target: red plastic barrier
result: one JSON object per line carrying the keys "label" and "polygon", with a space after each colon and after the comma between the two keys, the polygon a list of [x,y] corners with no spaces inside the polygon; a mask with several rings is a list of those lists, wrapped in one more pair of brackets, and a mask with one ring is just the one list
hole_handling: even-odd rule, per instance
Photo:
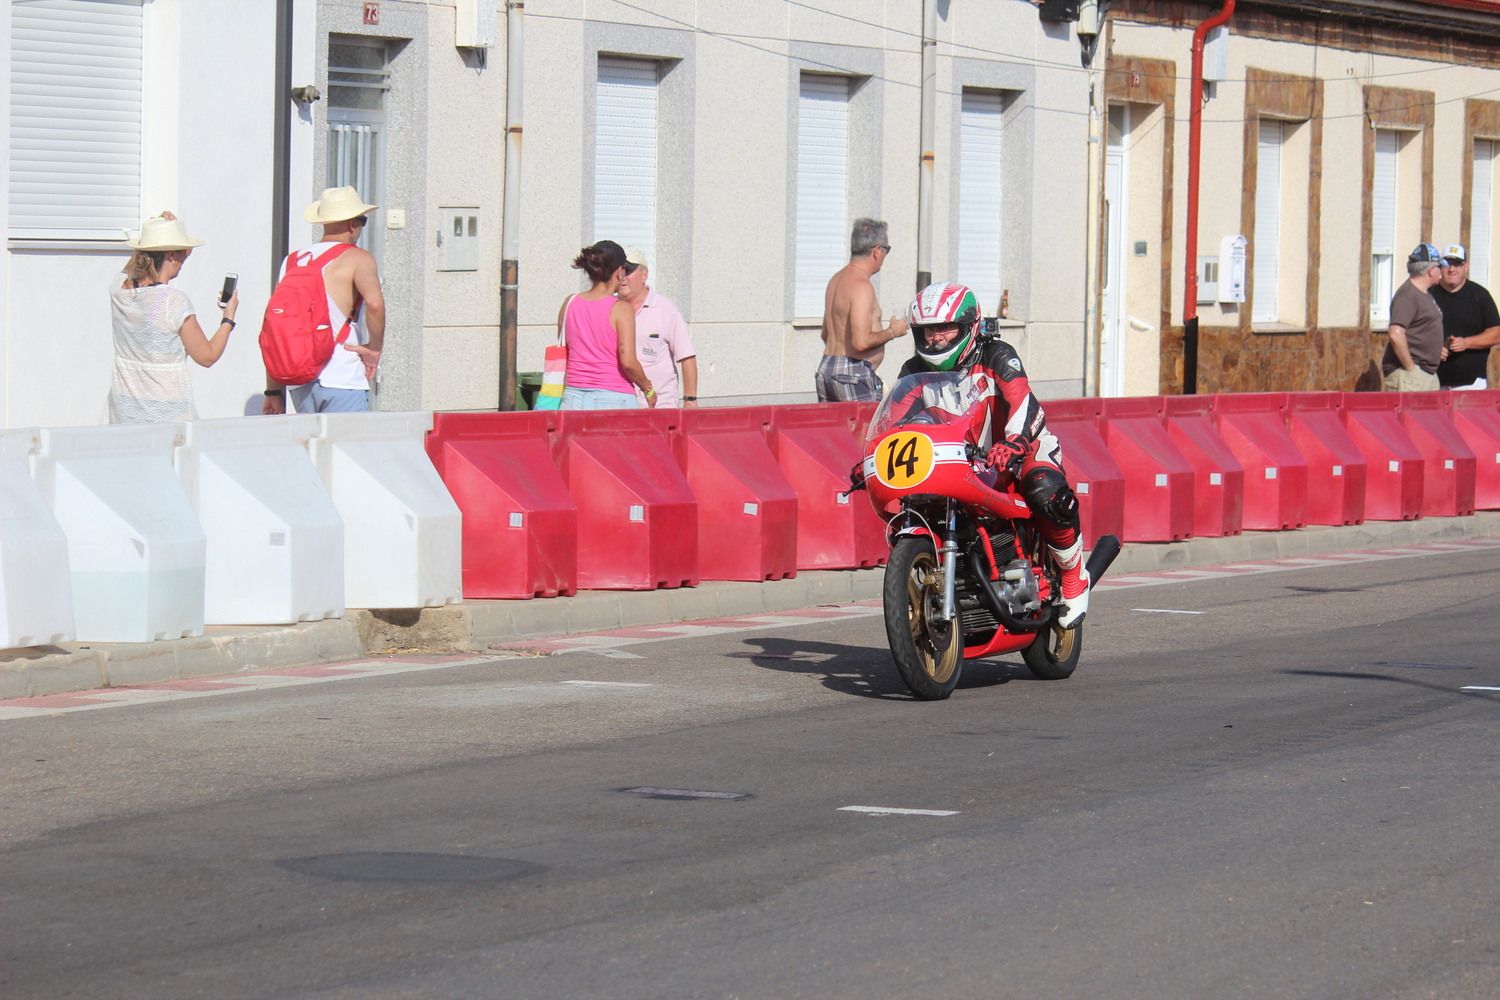
{"label": "red plastic barrier", "polygon": [[1287,430],[1284,414],[1287,404],[1287,393],[1257,393],[1213,396],[1211,408],[1219,433],[1244,470],[1243,527],[1248,530],[1279,530],[1306,525],[1308,479],[1308,463]]}
{"label": "red plastic barrier", "polygon": [[1456,428],[1476,457],[1475,508],[1486,510],[1500,509],[1500,390],[1451,391],[1444,395],[1452,412]]}
{"label": "red plastic barrier", "polygon": [[1211,398],[1206,396],[1172,396],[1163,399],[1162,412],[1168,435],[1193,467],[1194,475],[1192,535],[1203,537],[1238,535],[1243,529],[1243,503],[1244,471],[1214,424],[1211,414]]}
{"label": "red plastic barrier", "polygon": [[1095,398],[1044,401],[1048,428],[1060,442],[1065,471],[1079,499],[1081,526],[1085,548],[1091,548],[1100,536],[1108,534],[1123,536],[1125,529],[1125,477],[1113,457],[1101,431],[1102,400]]}
{"label": "red plastic barrier", "polygon": [[1160,397],[1104,398],[1101,427],[1105,441],[1125,478],[1124,533],[1121,538],[1126,541],[1174,541],[1190,536],[1194,519],[1194,468],[1169,435],[1162,418],[1163,403]]}
{"label": "red plastic barrier", "polygon": [[673,450],[698,503],[699,577],[705,580],[772,580],[796,576],[798,499],[771,452],[767,438],[771,419],[770,408],[739,407],[683,410]]}
{"label": "red plastic barrier", "polygon": [[1422,515],[1438,517],[1464,516],[1475,512],[1475,455],[1455,426],[1444,393],[1440,392],[1400,393],[1397,409],[1403,423],[1426,462],[1422,507]]}
{"label": "red plastic barrier", "polygon": [[1396,411],[1398,393],[1381,392],[1377,393],[1343,393],[1341,408],[1345,426],[1351,438],[1364,456],[1367,462],[1365,513],[1366,520],[1406,520],[1421,517],[1425,465],[1422,455],[1408,433]]}
{"label": "red plastic barrier", "polygon": [[796,568],[800,570],[868,567],[884,564],[889,555],[884,522],[876,515],[865,493],[843,494],[849,487],[850,469],[862,457],[862,438],[870,413],[858,421],[858,403],[821,403],[775,407],[772,411],[770,445],[780,468],[798,498]]}
{"label": "red plastic barrier", "polygon": [[548,444],[549,414],[541,412],[465,414],[437,413],[426,441],[427,454],[462,512],[462,586],[466,598],[523,598],[572,595],[578,588],[578,511],[561,476],[553,464]]}
{"label": "red plastic barrier", "polygon": [[675,431],[680,410],[558,411],[555,454],[579,513],[579,586],[584,589],[650,589],[698,584],[698,502],[673,454],[670,436]]}
{"label": "red plastic barrier", "polygon": [[1288,395],[1287,423],[1292,438],[1308,462],[1308,498],[1307,519],[1310,524],[1331,525],[1359,524],[1364,521],[1367,484],[1367,464],[1364,456],[1345,427],[1341,412],[1343,394],[1339,392],[1301,392]]}

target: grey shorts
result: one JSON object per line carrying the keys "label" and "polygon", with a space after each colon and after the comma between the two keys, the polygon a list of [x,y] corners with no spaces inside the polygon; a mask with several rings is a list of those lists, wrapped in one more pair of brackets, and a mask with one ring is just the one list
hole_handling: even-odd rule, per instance
{"label": "grey shorts", "polygon": [[864,360],[843,356],[824,356],[819,365],[814,379],[819,402],[842,401],[880,401],[884,395],[883,383],[870,363]]}

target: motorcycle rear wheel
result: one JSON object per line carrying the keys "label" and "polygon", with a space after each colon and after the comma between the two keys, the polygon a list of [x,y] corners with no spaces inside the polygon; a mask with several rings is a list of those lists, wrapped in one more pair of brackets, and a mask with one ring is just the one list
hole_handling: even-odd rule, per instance
{"label": "motorcycle rear wheel", "polygon": [[941,569],[932,541],[926,538],[904,537],[896,542],[885,571],[883,593],[884,615],[889,645],[898,671],[912,693],[922,700],[943,700],[951,694],[961,675],[963,644],[962,625],[958,616],[946,623],[937,619],[942,603]]}
{"label": "motorcycle rear wheel", "polygon": [[1053,626],[1042,631],[1033,642],[1022,650],[1023,659],[1034,676],[1043,680],[1059,680],[1068,678],[1074,672],[1081,654],[1083,624],[1081,621],[1068,630]]}

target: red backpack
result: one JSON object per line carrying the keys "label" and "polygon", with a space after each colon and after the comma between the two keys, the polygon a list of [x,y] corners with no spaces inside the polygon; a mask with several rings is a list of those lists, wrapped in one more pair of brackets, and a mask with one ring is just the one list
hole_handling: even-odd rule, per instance
{"label": "red backpack", "polygon": [[353,248],[353,244],[338,244],[305,264],[297,264],[298,252],[289,255],[281,278],[268,301],[259,338],[266,371],[270,378],[284,385],[297,386],[314,381],[329,361],[336,347],[341,347],[349,337],[361,304],[357,292],[353,309],[337,336],[333,335],[322,273],[325,266],[342,253]]}

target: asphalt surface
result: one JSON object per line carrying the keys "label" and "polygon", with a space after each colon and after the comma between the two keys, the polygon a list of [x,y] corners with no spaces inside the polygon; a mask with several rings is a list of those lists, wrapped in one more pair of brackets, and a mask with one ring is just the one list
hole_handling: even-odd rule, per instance
{"label": "asphalt surface", "polygon": [[[1492,850],[1500,760],[1492,736],[1500,679],[1491,625],[1500,611],[1500,548],[1455,545],[1451,551],[1200,576],[1096,593],[1082,663],[1070,681],[1032,681],[1017,656],[972,666],[949,702],[915,703],[899,685],[877,614],[540,656],[517,654],[381,677],[0,722],[0,996],[11,997],[1036,997],[1474,997],[1500,994],[1500,911]],[[876,815],[848,807],[918,810]]]}

